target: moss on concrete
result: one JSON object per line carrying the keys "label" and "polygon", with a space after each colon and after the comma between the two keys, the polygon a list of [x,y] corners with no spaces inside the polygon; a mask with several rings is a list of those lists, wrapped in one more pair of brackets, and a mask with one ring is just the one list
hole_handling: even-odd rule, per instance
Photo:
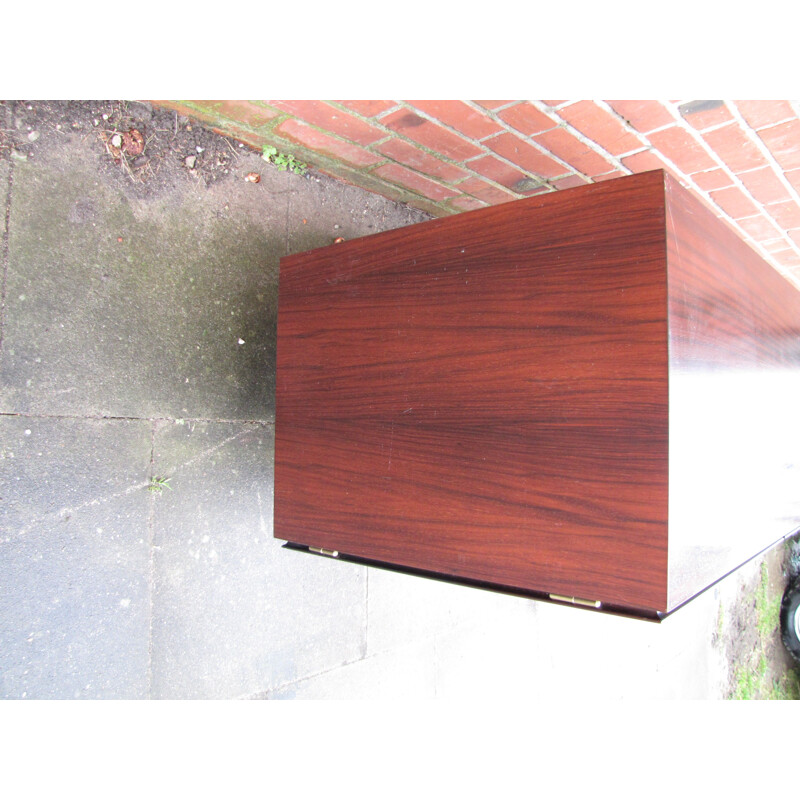
{"label": "moss on concrete", "polygon": [[[460,213],[458,209],[450,205],[448,200],[437,202],[395,184],[388,183],[370,171],[388,160],[363,168],[354,167],[324,153],[312,150],[287,139],[275,132],[277,128],[284,120],[294,118],[285,112],[280,112],[272,119],[257,127],[247,126],[240,120],[230,118],[221,113],[219,103],[212,101],[167,101],[159,104],[210,126],[214,131],[236,139],[258,150],[265,145],[274,146],[280,151],[291,155],[320,172],[438,217]],[[326,135],[335,135],[325,131]]]}

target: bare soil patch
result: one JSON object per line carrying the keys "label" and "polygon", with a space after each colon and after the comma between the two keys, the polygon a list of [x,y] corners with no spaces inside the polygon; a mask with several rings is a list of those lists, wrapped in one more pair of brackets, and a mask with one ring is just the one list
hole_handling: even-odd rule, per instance
{"label": "bare soil patch", "polygon": [[751,564],[742,567],[736,577],[735,590],[731,598],[722,598],[715,645],[719,648],[728,666],[728,681],[724,696],[730,699],[800,699],[800,668],[787,651],[781,639],[779,620],[780,603],[786,586],[800,571],[800,540],[795,536],[782,545],[776,546]]}
{"label": "bare soil patch", "polygon": [[187,118],[144,102],[111,100],[107,101],[0,101],[0,158],[36,159],[37,143],[43,135],[67,136],[77,135],[91,142],[104,173],[127,193],[144,198],[187,178],[209,185],[228,175],[242,153],[253,152],[248,146],[213,132]]}

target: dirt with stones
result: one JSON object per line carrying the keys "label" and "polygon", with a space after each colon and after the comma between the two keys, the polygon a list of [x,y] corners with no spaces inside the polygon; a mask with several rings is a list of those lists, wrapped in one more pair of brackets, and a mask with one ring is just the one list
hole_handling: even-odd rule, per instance
{"label": "dirt with stones", "polygon": [[163,190],[187,175],[207,186],[229,174],[239,156],[253,149],[232,139],[219,135],[176,113],[141,102],[113,101],[0,101],[0,158],[35,159],[37,142],[43,133],[77,134],[91,141],[103,172],[127,194],[144,197]]}

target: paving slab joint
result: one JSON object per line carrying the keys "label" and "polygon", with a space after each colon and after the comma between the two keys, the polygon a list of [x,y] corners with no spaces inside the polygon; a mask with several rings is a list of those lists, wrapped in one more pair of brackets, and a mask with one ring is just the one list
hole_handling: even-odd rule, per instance
{"label": "paving slab joint", "polygon": [[9,159],[8,164],[8,175],[6,196],[4,206],[2,244],[2,278],[0,282],[0,360],[3,353],[4,329],[6,306],[7,281],[9,258],[9,238],[11,205],[13,185],[14,165],[13,160]]}

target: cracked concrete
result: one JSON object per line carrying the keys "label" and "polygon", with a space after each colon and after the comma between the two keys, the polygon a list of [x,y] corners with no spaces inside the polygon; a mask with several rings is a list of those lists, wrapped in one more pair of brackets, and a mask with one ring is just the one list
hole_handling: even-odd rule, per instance
{"label": "cracked concrete", "polygon": [[[168,158],[143,188],[132,184],[94,134],[74,130],[71,117],[81,104],[53,104],[24,160],[0,149],[0,194],[3,204],[0,341],[0,690],[3,698],[204,698],[471,699],[477,696],[546,703],[554,698],[720,697],[729,678],[718,641],[718,615],[725,582],[659,625],[579,611],[286,551],[272,536],[275,349],[279,258],[283,255],[425,220],[424,214],[322,176],[285,174],[227,140],[219,152],[232,151],[230,172],[208,186]],[[147,491],[153,477],[169,478],[168,489]],[[263,176],[257,185],[243,179],[253,170]],[[6,105],[6,127],[16,122]]]}

